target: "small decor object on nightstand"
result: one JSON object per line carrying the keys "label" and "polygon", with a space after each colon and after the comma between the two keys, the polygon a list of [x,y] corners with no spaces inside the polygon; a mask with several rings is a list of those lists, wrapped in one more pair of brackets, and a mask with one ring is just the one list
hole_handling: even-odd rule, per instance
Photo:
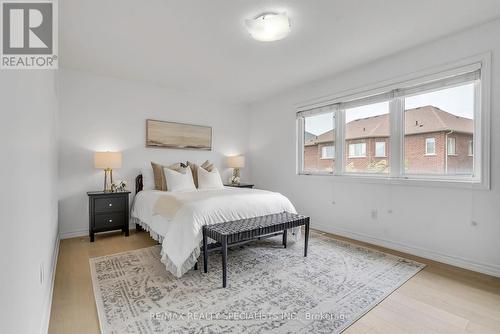
{"label": "small decor object on nightstand", "polygon": [[228,157],[228,159],[227,163],[229,168],[233,168],[233,173],[231,179],[231,184],[235,185],[239,185],[240,183],[240,168],[246,167],[245,166],[245,158],[242,154],[238,156],[232,156]]}
{"label": "small decor object on nightstand", "polygon": [[111,185],[111,188],[112,192],[123,192],[127,190],[126,187],[127,185],[125,181],[120,181],[116,183],[113,182]]}
{"label": "small decor object on nightstand", "polygon": [[[103,169],[105,173],[104,183],[104,187],[103,192],[111,192],[112,190],[113,179],[112,170],[117,168],[121,168],[122,162],[122,156],[121,152],[95,152],[94,157],[94,164],[95,168]],[[107,178],[109,173],[109,179]]]}
{"label": "small decor object on nightstand", "polygon": [[129,191],[113,192],[95,191],[97,192],[88,192],[89,202],[89,233],[90,241],[94,243],[94,233],[117,230],[122,230],[126,236],[129,236]]}

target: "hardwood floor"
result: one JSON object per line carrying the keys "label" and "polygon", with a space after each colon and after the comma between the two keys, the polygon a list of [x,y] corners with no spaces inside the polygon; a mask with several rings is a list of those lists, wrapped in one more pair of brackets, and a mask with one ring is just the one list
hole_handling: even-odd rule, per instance
{"label": "hardwood floor", "polygon": [[[389,334],[422,333],[428,334],[437,333],[476,333],[487,334],[500,333],[500,279],[390,250],[336,236],[331,236],[339,239],[348,241],[408,258],[427,264],[426,268],[420,272],[350,327],[344,333],[352,334],[379,333]],[[99,326],[90,276],[89,258],[151,246],[157,243],[147,233],[131,231],[130,237],[125,237],[118,233],[112,233],[104,235],[97,235],[95,243],[90,243],[88,237],[84,237],[62,240],[60,246],[55,282],[49,333],[99,333]]]}

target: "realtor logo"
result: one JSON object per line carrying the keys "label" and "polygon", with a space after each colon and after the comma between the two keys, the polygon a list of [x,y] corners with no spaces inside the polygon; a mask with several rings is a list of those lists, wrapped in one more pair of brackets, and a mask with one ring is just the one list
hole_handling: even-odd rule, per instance
{"label": "realtor logo", "polygon": [[54,1],[35,1],[25,2],[1,0],[2,31],[1,52],[1,69],[57,69],[58,64],[56,52],[57,52],[57,3]]}

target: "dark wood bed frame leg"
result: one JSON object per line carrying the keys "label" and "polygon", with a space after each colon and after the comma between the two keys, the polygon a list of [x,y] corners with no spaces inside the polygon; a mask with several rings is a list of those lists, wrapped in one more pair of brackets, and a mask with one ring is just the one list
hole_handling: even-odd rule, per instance
{"label": "dark wood bed frame leg", "polygon": [[207,238],[206,229],[204,225],[202,229],[203,239],[203,253],[204,269],[204,273],[207,273],[208,271],[208,249]]}
{"label": "dark wood bed frame leg", "polygon": [[136,223],[135,226],[136,224],[136,231],[142,231],[142,227],[140,225]]}
{"label": "dark wood bed frame leg", "polygon": [[284,230],[283,233],[283,244],[284,248],[287,248],[287,230]]}
{"label": "dark wood bed frame leg", "polygon": [[304,247],[304,257],[307,257],[308,242],[309,236],[309,221],[307,221],[305,225],[305,230]]}
{"label": "dark wood bed frame leg", "polygon": [[227,284],[227,238],[228,237],[224,236],[222,242],[222,261],[223,281],[223,288],[226,288]]}
{"label": "dark wood bed frame leg", "polygon": [[194,266],[194,270],[198,270],[198,262],[196,262]]}

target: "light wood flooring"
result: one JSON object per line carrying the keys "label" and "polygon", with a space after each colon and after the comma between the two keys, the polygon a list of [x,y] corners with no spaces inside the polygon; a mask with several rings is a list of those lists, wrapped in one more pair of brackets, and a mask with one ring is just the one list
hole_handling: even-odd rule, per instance
{"label": "light wood flooring", "polygon": [[[401,253],[336,236],[331,236],[415,260],[427,264],[426,268],[420,272],[350,327],[344,333],[350,334],[373,333],[396,334],[415,333],[450,333],[454,334],[467,333],[496,334],[500,333],[500,279]],[[99,333],[99,325],[92,287],[89,265],[89,258],[96,257],[151,246],[157,243],[147,233],[131,231],[130,237],[125,237],[118,233],[98,234],[94,243],[90,243],[88,236],[61,240],[56,273],[52,307],[49,329],[49,333],[83,333],[88,334]]]}

